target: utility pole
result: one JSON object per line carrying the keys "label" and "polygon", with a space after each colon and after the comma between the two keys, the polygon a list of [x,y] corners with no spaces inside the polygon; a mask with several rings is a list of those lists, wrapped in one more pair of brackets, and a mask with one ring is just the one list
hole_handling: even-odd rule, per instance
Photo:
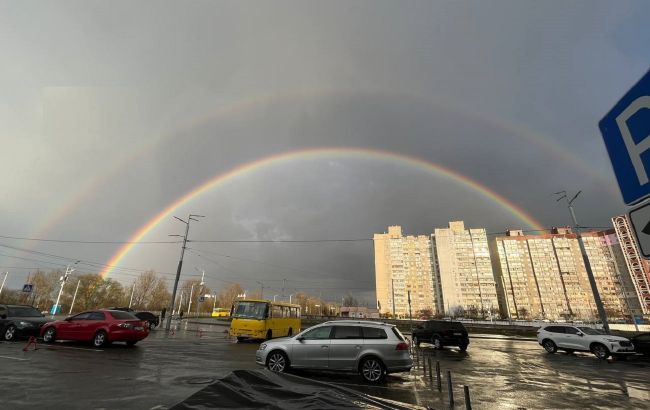
{"label": "utility pole", "polygon": [[411,292],[409,289],[407,294],[408,296],[409,315],[409,317],[411,332],[411,336],[413,333],[412,315],[411,308]]}
{"label": "utility pole", "polygon": [[[191,221],[199,221],[194,217],[205,217],[200,215],[189,214],[187,222],[175,216],[173,217],[187,225],[186,226],[185,234],[183,236],[183,241],[181,253],[177,269],[172,295],[171,302],[170,311],[173,312],[175,298],[182,269],[183,260],[184,254],[188,240],[189,229]],[[172,315],[169,315],[166,322],[165,330],[169,331],[171,327],[171,323]],[[181,236],[179,235],[169,235],[172,236]],[[180,303],[179,308],[180,310]]]}
{"label": "utility pole", "polygon": [[192,299],[193,295],[193,291],[195,284],[192,284],[190,294],[188,300],[188,306],[187,313],[187,317],[189,317],[191,310]]}
{"label": "utility pole", "polygon": [[258,281],[255,282],[260,285],[261,289],[260,298],[262,300],[264,300],[263,291],[264,293],[264,284],[262,282]]}
{"label": "utility pole", "polygon": [[64,285],[67,280],[69,276],[74,270],[70,265],[67,265],[66,270],[64,276],[60,277],[60,284],[61,282],[60,288],[53,311],[51,316],[53,319],[55,315],[57,310]]}
{"label": "utility pole", "polygon": [[581,234],[581,229],[578,223],[573,206],[573,203],[581,193],[579,190],[570,201],[568,198],[567,191],[555,192],[555,195],[562,195],[555,201],[559,201],[565,198],[573,222],[580,249],[585,267],[596,305],[597,310],[604,329],[607,334],[609,334],[610,330],[605,310],[601,299],[599,293],[595,279]]}
{"label": "utility pole", "polygon": [[5,272],[5,275],[1,285],[0,286],[0,296],[1,294],[1,293],[5,284],[8,274],[8,272]]}
{"label": "utility pole", "polygon": [[135,285],[136,283],[135,280],[132,286],[132,290],[128,307],[131,308],[132,306],[133,299],[134,295]]}
{"label": "utility pole", "polygon": [[[72,302],[70,307],[69,314],[69,315],[72,313],[74,304],[76,299],[76,298],[80,283],[80,280],[78,280],[78,283],[75,290]],[[130,305],[129,306],[130,308]]]}

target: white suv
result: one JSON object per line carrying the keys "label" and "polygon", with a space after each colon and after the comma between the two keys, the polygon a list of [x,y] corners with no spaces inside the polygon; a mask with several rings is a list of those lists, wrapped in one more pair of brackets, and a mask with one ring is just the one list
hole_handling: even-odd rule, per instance
{"label": "white suv", "polygon": [[617,336],[608,335],[599,330],[587,327],[579,327],[568,325],[546,325],[538,330],[538,342],[548,353],[554,353],[559,349],[564,350],[569,353],[576,351],[590,351],[597,357],[601,359],[606,359],[612,354],[629,354],[634,353],[634,346],[628,339]]}

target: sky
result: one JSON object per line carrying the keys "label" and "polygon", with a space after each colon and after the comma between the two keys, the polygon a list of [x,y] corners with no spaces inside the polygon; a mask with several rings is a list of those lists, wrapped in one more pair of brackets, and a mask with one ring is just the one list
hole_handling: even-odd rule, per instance
{"label": "sky", "polygon": [[[27,238],[111,242],[129,241],[150,220],[192,190],[222,174],[232,175],[172,210],[140,239],[144,242],[173,242],[185,227],[172,216],[185,218],[192,213],[206,216],[191,226],[182,279],[195,278],[204,269],[208,286],[217,290],[236,281],[252,292],[264,283],[266,297],[303,291],[336,300],[349,291],[373,305],[374,280],[373,234],[386,231],[389,225],[401,225],[407,234],[427,234],[455,219],[494,233],[510,228],[535,228],[484,192],[494,192],[547,227],[570,224],[568,210],[554,201],[554,191],[583,192],[575,205],[581,226],[608,227],[611,217],[626,211],[596,124],[650,66],[649,2],[645,1],[356,1],[190,2],[0,1],[0,130],[3,176],[0,180],[0,235]],[[78,259],[77,272],[101,272],[107,263],[117,265],[107,276],[129,285],[143,269],[155,269],[171,283],[180,253],[179,243],[140,243],[115,262],[119,243],[61,243],[0,238],[0,271],[9,271],[7,287],[20,287],[33,267],[58,268]],[[258,242],[324,240],[329,242]]]}

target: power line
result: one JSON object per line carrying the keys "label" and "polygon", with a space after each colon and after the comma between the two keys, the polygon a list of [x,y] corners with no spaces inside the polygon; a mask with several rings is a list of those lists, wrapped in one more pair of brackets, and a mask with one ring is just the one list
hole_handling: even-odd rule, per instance
{"label": "power line", "polygon": [[88,240],[77,240],[57,239],[35,238],[22,237],[12,236],[0,235],[0,238],[18,240],[33,241],[46,242],[63,243],[86,244],[177,244],[183,241],[110,241]]}

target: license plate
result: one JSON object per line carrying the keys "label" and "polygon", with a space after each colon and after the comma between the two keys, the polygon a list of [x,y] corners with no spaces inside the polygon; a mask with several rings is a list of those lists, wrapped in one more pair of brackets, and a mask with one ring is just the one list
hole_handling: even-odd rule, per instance
{"label": "license plate", "polygon": [[140,331],[144,331],[144,327],[138,326],[137,326],[133,328],[135,329],[133,330]]}

